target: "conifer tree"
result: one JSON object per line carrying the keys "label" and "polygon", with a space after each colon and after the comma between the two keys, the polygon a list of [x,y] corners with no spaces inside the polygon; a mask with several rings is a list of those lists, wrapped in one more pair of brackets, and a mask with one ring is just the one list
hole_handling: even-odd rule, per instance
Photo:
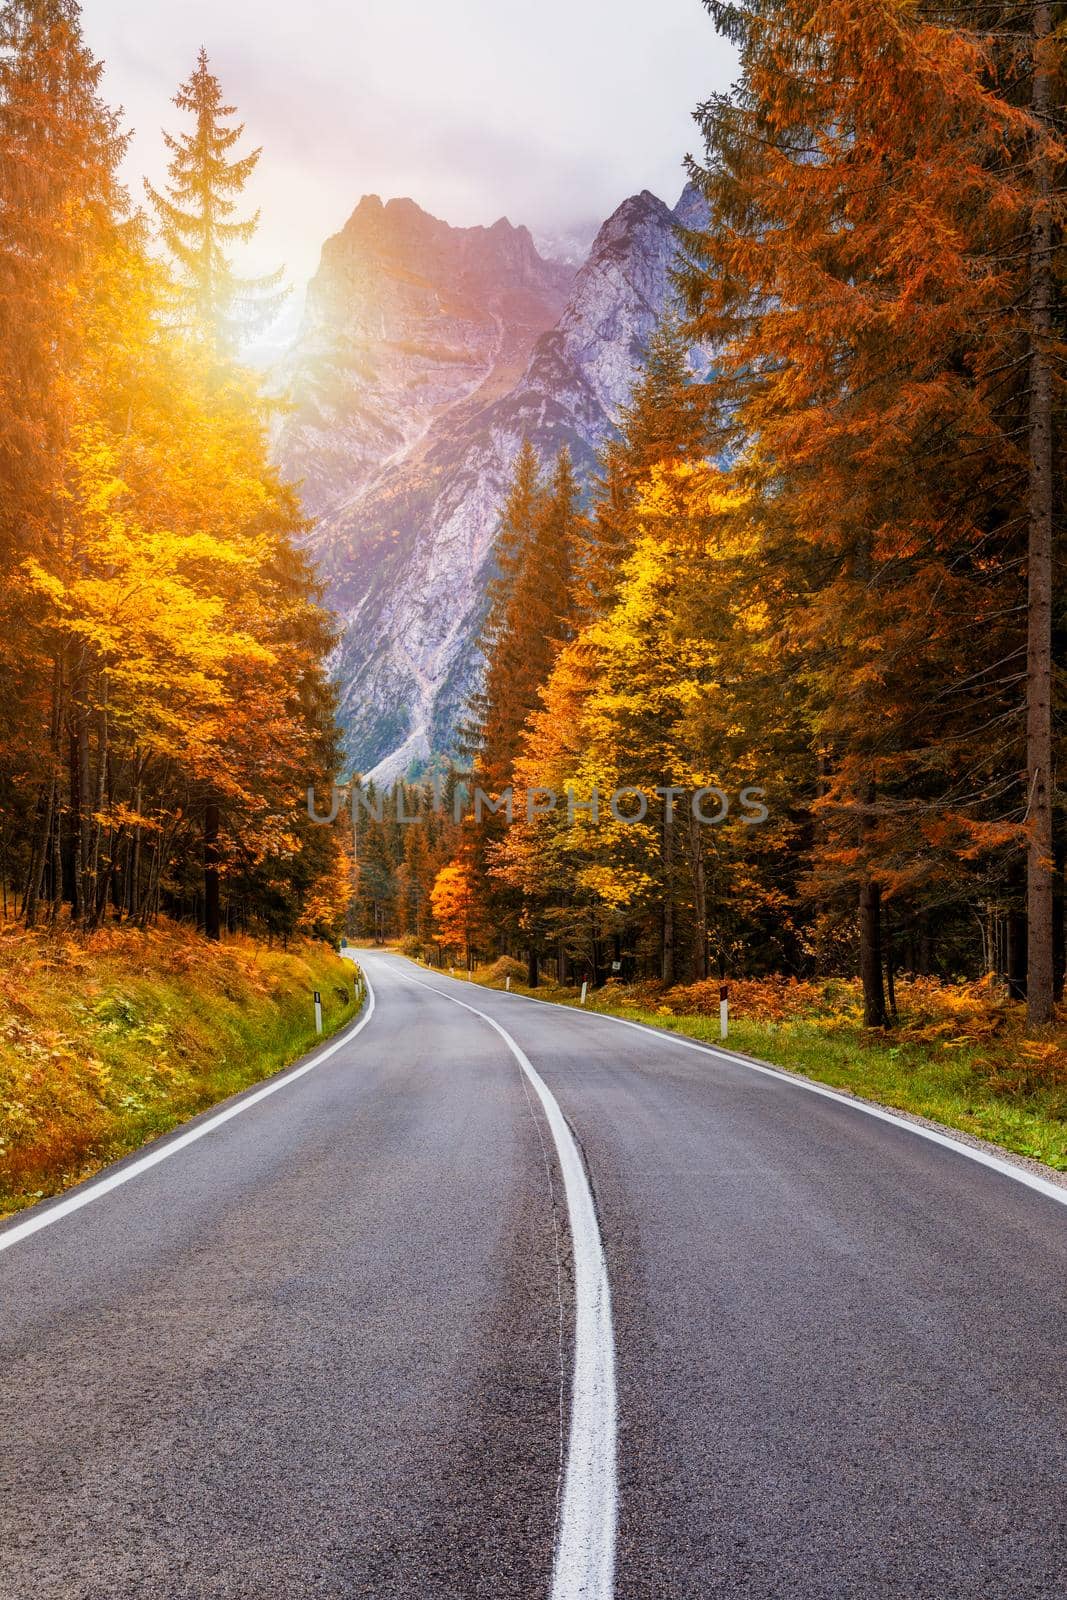
{"label": "conifer tree", "polygon": [[[229,253],[233,246],[250,241],[258,227],[259,213],[242,220],[235,219],[238,199],[259,162],[261,147],[231,160],[231,153],[244,134],[244,124],[226,125],[237,109],[225,103],[219,79],[211,72],[206,51],[201,48],[192,76],[179,87],[173,103],[194,118],[193,130],[177,136],[164,132],[164,141],[171,155],[165,195],[146,181],[145,189],[158,217],[162,238],[175,263],[181,287],[181,298],[191,314],[192,327],[220,360],[235,353],[244,338],[269,324],[279,308],[281,272],[258,279],[240,279],[235,275]],[[220,937],[220,808],[218,796],[209,790],[204,799],[204,882],[206,927],[210,938]]]}
{"label": "conifer tree", "polygon": [[655,465],[673,461],[698,463],[710,453],[715,435],[707,385],[696,381],[691,362],[692,341],[672,308],[663,315],[650,338],[644,360],[630,400],[619,417],[619,436],[610,440],[601,453],[598,490],[581,567],[581,596],[583,611],[593,615],[611,601],[622,566],[635,540],[634,506],[642,477]]}
{"label": "conifer tree", "polygon": [[[1047,350],[1047,334],[1027,327],[1027,262],[1050,253],[1033,245],[1031,217],[1063,211],[1034,195],[1033,172],[1062,169],[1063,151],[1024,102],[1034,57],[1024,46],[1031,8],[989,7],[974,28],[973,7],[906,5],[897,0],[780,0],[770,5],[715,4],[708,8],[741,49],[742,77],[736,95],[712,98],[701,110],[709,161],[694,173],[712,206],[712,222],[687,238],[691,263],[683,274],[693,334],[717,348],[718,388],[743,440],[756,443],[738,469],[759,505],[768,550],[793,573],[796,602],[783,626],[802,646],[823,783],[815,839],[813,891],[856,894],[868,1022],[880,1026],[886,1014],[878,946],[883,895],[954,890],[965,909],[970,862],[1029,840],[1031,880],[1041,874],[1041,946],[1049,946],[1049,841],[1014,775],[1027,769],[1020,669],[1027,651],[1017,582],[1027,554],[1022,502],[1029,464],[1017,444],[1033,415],[1025,390],[1027,350]],[[1032,722],[1029,788],[1038,798],[1049,766],[1047,729]],[[1044,666],[1031,666],[1031,683],[1049,684],[1047,644],[1042,644]],[[1043,588],[1048,591],[1047,537],[1042,537]],[[1050,962],[1037,985],[1048,1000]],[[1047,641],[1045,606],[1038,636]]]}
{"label": "conifer tree", "polygon": [[53,915],[58,914],[64,732],[68,708],[69,671],[62,640],[40,627],[39,605],[21,580],[21,563],[30,555],[59,583],[72,556],[72,527],[62,474],[71,428],[71,381],[81,361],[97,258],[121,222],[128,205],[116,172],[127,144],[117,117],[98,95],[103,64],[95,60],[82,38],[80,8],[73,0],[7,0],[0,9],[0,502],[0,682],[8,718],[19,705],[23,714],[7,733],[20,791],[36,791],[35,815],[26,815],[21,794],[5,793],[0,803],[33,833],[24,898],[27,919],[35,921],[47,874],[51,874]]}
{"label": "conifer tree", "polygon": [[527,552],[532,542],[543,495],[538,458],[528,439],[521,447],[515,463],[495,548],[496,573],[489,587],[488,609],[479,644],[486,663],[484,685],[469,703],[469,720],[464,732],[466,752],[473,757],[479,781],[496,792],[507,786],[517,733],[522,721],[520,691],[512,678],[516,588]]}
{"label": "conifer tree", "polygon": [[284,296],[278,293],[283,271],[256,279],[240,279],[234,272],[230,256],[231,247],[250,241],[258,227],[259,213],[243,220],[234,218],[239,198],[260,160],[261,147],[231,159],[231,153],[244,134],[244,124],[226,125],[237,109],[225,103],[219,78],[211,72],[206,51],[201,49],[192,77],[180,86],[173,103],[195,119],[192,131],[175,136],[164,132],[165,144],[172,156],[167,168],[170,180],[163,194],[146,181],[146,191],[158,218],[162,238],[176,265],[194,321],[220,355],[234,352],[245,338],[271,323]]}

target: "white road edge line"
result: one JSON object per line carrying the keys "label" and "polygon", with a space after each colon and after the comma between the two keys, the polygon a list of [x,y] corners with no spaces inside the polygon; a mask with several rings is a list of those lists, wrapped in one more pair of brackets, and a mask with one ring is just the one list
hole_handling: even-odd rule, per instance
{"label": "white road edge line", "polygon": [[601,1237],[591,1190],[577,1145],[555,1097],[513,1037],[490,1015],[437,987],[401,972],[401,979],[424,988],[474,1014],[500,1034],[538,1096],[554,1138],[564,1182],[574,1254],[576,1315],[570,1425],[559,1531],[555,1555],[551,1600],[613,1600],[617,1519],[617,1409],[614,1342],[610,1288]]}
{"label": "white road edge line", "polygon": [[307,1062],[276,1077],[259,1089],[176,1137],[163,1139],[143,1156],[98,1180],[90,1181],[56,1204],[0,1231],[0,1252],[82,1208],[168,1159],[265,1099],[296,1082],[352,1041],[369,1024],[375,1008],[375,998],[369,979],[363,973],[367,991],[367,1005],[356,1022]]}
{"label": "white road edge line", "polygon": [[695,1051],[747,1069],[837,1103],[948,1149],[1020,1183],[1061,1205],[1067,1206],[1067,1187],[1057,1185],[1022,1167],[939,1131],[911,1121],[888,1110],[814,1082],[806,1077],[761,1062],[737,1052],[727,1051],[628,1019],[597,1011],[590,1011],[510,991],[492,990],[494,994],[553,1008],[574,1017],[611,1022],[647,1034],[660,1042]]}

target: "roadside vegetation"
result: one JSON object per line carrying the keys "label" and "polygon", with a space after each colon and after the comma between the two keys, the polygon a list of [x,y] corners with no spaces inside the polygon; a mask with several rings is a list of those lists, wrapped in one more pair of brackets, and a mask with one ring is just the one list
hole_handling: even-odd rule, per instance
{"label": "roadside vegetation", "polygon": [[[774,978],[732,982],[728,1047],[885,1106],[925,1117],[1067,1172],[1067,1015],[1060,1013],[1055,1031],[1041,1041],[1026,1037],[1025,1007],[982,984],[951,984],[928,978],[900,979],[896,987],[897,1018],[891,1031],[865,1028],[862,984],[858,978],[811,981]],[[669,988],[652,983],[609,983],[588,994],[584,1007],[719,1044],[719,983],[711,981]],[[529,995],[524,964],[505,958],[473,971],[474,982]],[[580,988],[541,982],[535,997],[569,1005],[580,1005]]]}
{"label": "roadside vegetation", "polygon": [[13,921],[0,926],[0,1216],[64,1189],[212,1105],[285,1067],[315,1043],[314,990],[322,996],[325,1034],[334,1032],[356,1014],[358,974],[325,943],[305,941],[275,947],[240,936],[215,944],[163,920],[153,929],[107,927],[87,936],[71,930],[28,930]]}

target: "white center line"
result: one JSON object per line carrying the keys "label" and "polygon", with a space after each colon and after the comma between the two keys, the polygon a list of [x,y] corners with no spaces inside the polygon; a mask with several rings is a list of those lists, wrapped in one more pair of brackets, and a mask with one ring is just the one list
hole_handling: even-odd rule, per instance
{"label": "white center line", "polygon": [[593,1197],[577,1145],[555,1097],[512,1036],[493,1017],[438,987],[393,969],[395,976],[424,988],[479,1017],[502,1037],[538,1096],[554,1138],[564,1182],[574,1254],[576,1315],[570,1426],[559,1533],[555,1556],[551,1600],[613,1600],[617,1513],[617,1406],[610,1287]]}

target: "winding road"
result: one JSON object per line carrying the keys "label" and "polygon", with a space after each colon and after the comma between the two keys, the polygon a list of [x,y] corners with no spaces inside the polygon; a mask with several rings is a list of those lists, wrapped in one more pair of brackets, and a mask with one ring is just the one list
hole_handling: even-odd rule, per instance
{"label": "winding road", "polygon": [[1067,1591],[1067,1191],[787,1077],[649,1029],[470,986],[384,953],[362,953],[374,1003],[353,1026],[302,1064],[0,1230],[0,1597],[4,1600],[393,1600],[875,1600],[1060,1600]]}

